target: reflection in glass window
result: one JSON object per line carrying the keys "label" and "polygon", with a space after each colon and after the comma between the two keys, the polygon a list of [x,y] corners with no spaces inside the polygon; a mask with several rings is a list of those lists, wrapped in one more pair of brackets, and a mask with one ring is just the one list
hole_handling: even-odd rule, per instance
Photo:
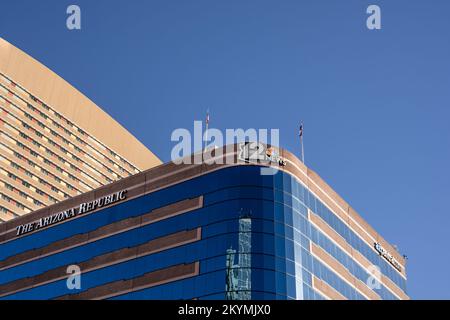
{"label": "reflection in glass window", "polygon": [[243,217],[239,219],[238,253],[237,251],[238,258],[237,265],[235,260],[236,250],[231,248],[227,250],[226,268],[227,272],[226,279],[226,298],[229,300],[251,300],[251,217]]}

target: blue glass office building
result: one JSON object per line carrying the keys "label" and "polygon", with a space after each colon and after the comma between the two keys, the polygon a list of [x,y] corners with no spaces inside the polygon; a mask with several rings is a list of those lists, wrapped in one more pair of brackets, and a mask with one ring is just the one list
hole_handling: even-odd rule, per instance
{"label": "blue glass office building", "polygon": [[404,261],[392,247],[373,231],[364,229],[365,223],[347,208],[347,217],[340,211],[343,201],[316,175],[287,151],[281,150],[285,162],[274,175],[261,175],[261,165],[248,163],[229,165],[182,165],[166,164],[0,225],[0,299],[407,299]]}

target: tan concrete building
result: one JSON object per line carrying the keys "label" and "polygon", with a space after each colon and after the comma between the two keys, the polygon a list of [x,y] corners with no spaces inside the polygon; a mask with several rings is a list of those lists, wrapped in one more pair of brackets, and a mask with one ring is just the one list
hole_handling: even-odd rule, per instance
{"label": "tan concrete building", "polygon": [[0,223],[83,193],[132,175],[160,164],[160,160],[131,134],[100,108],[59,76],[37,61],[6,41],[0,38]]}

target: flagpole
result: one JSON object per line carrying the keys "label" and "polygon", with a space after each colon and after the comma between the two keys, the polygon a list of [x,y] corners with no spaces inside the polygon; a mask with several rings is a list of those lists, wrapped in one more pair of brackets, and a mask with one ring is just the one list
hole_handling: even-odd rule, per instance
{"label": "flagpole", "polygon": [[209,108],[207,111],[206,124],[205,139],[204,152],[206,152],[207,144],[208,140],[208,136],[209,122]]}
{"label": "flagpole", "polygon": [[304,150],[303,137],[301,137],[301,141],[302,151],[302,159],[303,165],[305,163],[304,158]]}
{"label": "flagpole", "polygon": [[305,163],[304,158],[304,151],[303,134],[303,121],[300,126],[299,136],[300,136],[301,151],[301,155],[303,164]]}

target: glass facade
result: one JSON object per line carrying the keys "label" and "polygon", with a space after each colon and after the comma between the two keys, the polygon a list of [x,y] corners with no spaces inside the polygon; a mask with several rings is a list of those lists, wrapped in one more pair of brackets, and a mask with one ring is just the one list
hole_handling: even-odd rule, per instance
{"label": "glass facade", "polygon": [[[0,269],[0,299],[52,299],[70,294],[75,294],[110,283],[134,279],[145,274],[174,266],[199,262],[198,274],[130,292],[113,294],[109,299],[329,299],[314,285],[315,279],[321,280],[345,299],[368,299],[367,295],[339,272],[311,251],[312,244],[321,248],[339,264],[354,281],[360,280],[364,285],[371,274],[309,220],[308,210],[320,216],[326,223],[343,237],[352,248],[360,253],[404,292],[407,281],[366,242],[356,234],[293,176],[281,170],[274,176],[260,174],[260,167],[247,165],[221,169],[99,211],[5,243],[0,245],[0,261],[29,250],[41,248],[74,235],[83,234],[122,220],[143,215],[155,209],[183,200],[203,196],[202,207],[119,233],[82,245],[4,269]],[[144,244],[152,240],[178,232],[201,228],[201,236],[198,240],[102,267],[81,273],[81,289],[68,290],[66,277],[5,295],[1,290],[6,284],[29,277],[37,277],[51,270],[92,260],[107,253]],[[371,290],[382,299],[399,299],[391,290],[381,283],[378,287]]]}

